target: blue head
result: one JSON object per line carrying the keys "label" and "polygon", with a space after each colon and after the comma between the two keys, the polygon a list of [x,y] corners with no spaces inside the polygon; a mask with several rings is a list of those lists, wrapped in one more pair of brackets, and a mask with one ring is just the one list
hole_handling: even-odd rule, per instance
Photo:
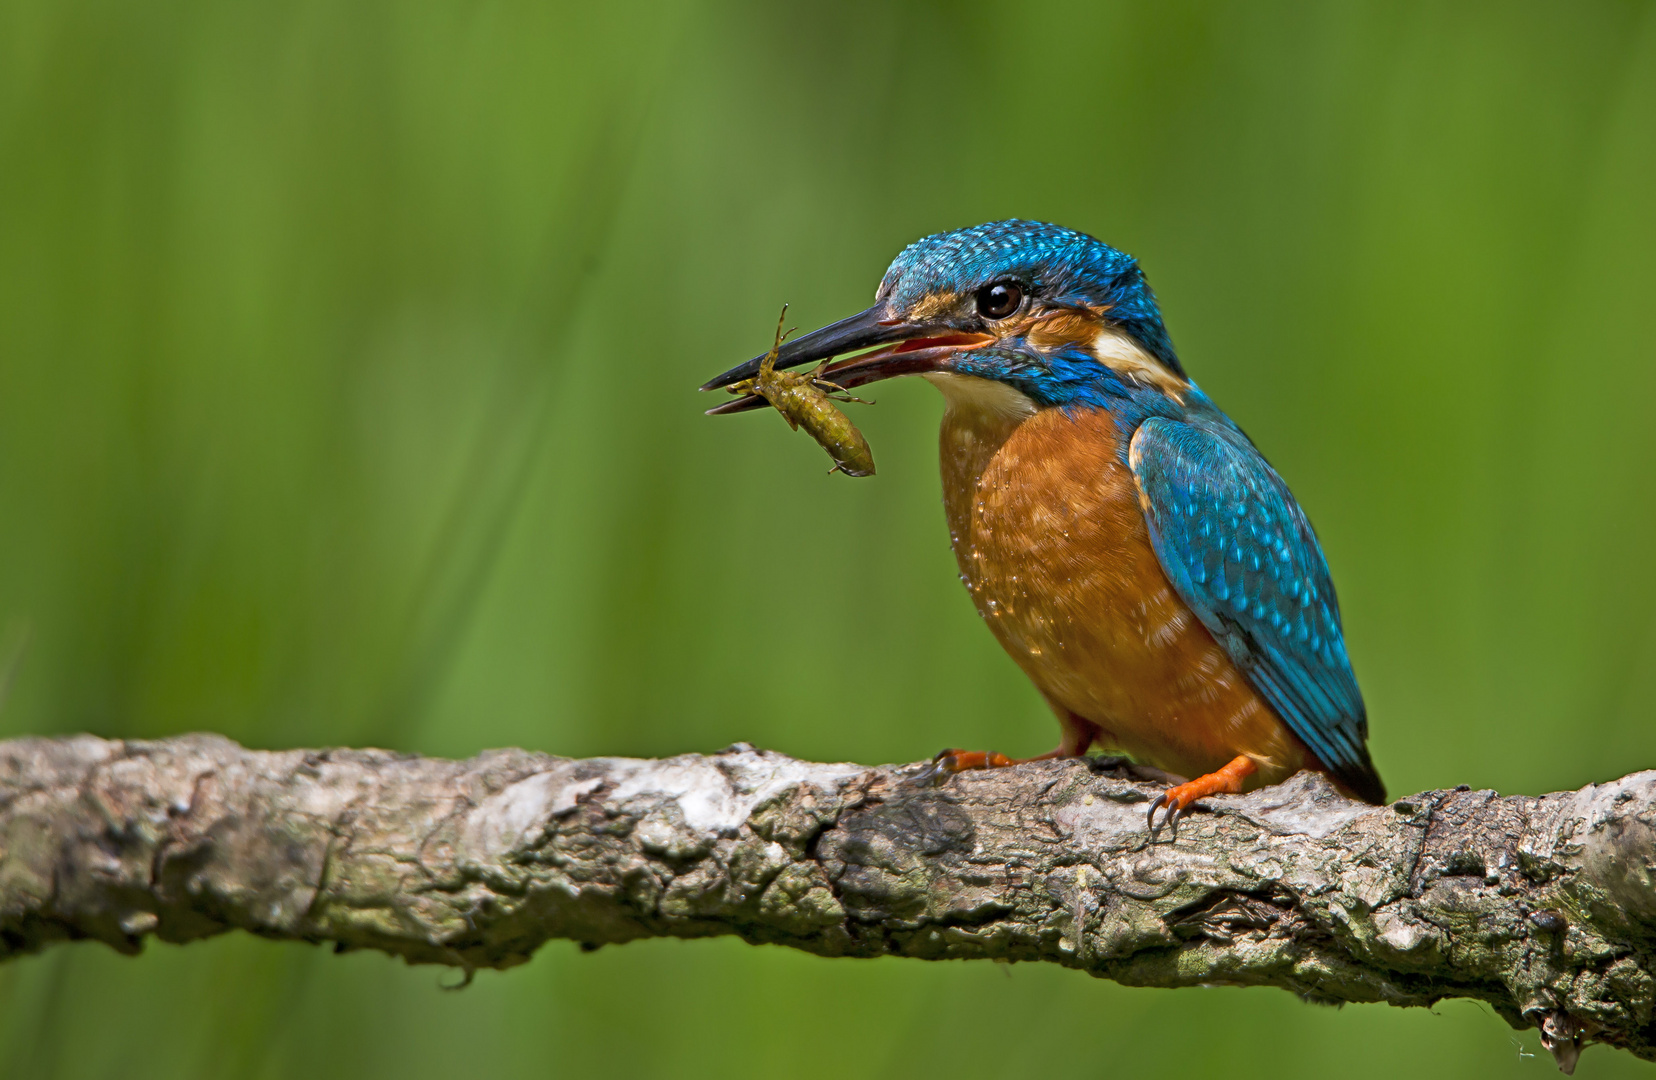
{"label": "blue head", "polygon": [[[1111,398],[1151,391],[1177,395],[1189,385],[1164,326],[1152,293],[1135,259],[1083,233],[1044,223],[1009,220],[933,235],[911,244],[890,264],[870,309],[788,343],[777,360],[782,367],[814,362],[872,346],[886,346],[829,367],[829,379],[848,387],[906,374],[951,375],[992,380],[1013,387],[1039,407],[1108,404]],[[703,389],[714,389],[750,376],[758,365],[755,359],[710,381]]]}

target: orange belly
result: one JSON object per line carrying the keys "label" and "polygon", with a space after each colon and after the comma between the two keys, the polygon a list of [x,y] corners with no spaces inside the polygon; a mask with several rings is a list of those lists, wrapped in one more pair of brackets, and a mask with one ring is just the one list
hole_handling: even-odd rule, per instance
{"label": "orange belly", "polygon": [[1119,434],[1111,417],[1100,411],[1019,413],[973,400],[970,390],[944,385],[952,401],[940,434],[944,497],[955,554],[974,603],[999,641],[1065,720],[1066,710],[1098,727],[1097,744],[1187,778],[1210,772],[1243,754],[1260,766],[1248,787],[1278,782],[1312,761],[1307,753],[1174,590],[1151,546],[1134,479],[1118,453]]}

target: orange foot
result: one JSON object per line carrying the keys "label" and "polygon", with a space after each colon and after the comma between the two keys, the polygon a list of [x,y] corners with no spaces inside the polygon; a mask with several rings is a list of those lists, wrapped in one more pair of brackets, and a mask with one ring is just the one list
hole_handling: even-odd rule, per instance
{"label": "orange foot", "polygon": [[926,770],[927,777],[964,772],[968,769],[1001,769],[1017,763],[1005,754],[995,754],[994,750],[940,750],[932,760],[931,769]]}
{"label": "orange foot", "polygon": [[1008,767],[1020,763],[998,752],[986,751],[968,751],[957,749],[946,749],[935,755],[930,766],[921,776],[921,780],[932,780],[963,771]]}
{"label": "orange foot", "polygon": [[1162,822],[1168,825],[1176,838],[1176,823],[1197,800],[1215,794],[1240,792],[1244,781],[1257,771],[1257,764],[1248,756],[1239,756],[1216,771],[1170,788],[1152,802],[1149,809],[1149,827],[1152,841],[1158,830],[1155,812],[1163,807],[1169,808]]}

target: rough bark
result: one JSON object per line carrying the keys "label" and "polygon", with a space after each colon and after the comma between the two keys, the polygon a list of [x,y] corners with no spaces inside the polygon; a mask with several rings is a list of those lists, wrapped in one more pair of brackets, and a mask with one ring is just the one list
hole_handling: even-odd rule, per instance
{"label": "rough bark", "polygon": [[87,937],[135,953],[147,935],[180,943],[238,928],[267,937],[383,950],[414,962],[501,968],[524,962],[546,939],[567,938],[594,946],[645,937],[731,934],[826,955],[1049,961],[1136,986],[1275,985],[1317,1001],[1428,1005],[1447,996],[1480,998],[1518,1028],[1536,1026],[1567,1072],[1584,1041],[1607,1042],[1654,1061],[1656,771],[1539,799],[1468,790],[1427,792],[1378,808],[1348,801],[1312,773],[1246,796],[1219,797],[1152,842],[1145,807],[1160,789],[1109,763],[1066,761],[923,781],[920,767],[811,764],[740,745],[710,757],[572,760],[507,749],[460,762],[368,750],[255,752],[213,735],[150,742],[32,738],[0,743],[0,959]]}

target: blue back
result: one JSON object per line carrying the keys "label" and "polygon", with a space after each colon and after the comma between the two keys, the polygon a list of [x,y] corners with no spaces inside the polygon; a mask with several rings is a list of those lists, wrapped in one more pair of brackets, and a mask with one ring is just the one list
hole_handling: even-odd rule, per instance
{"label": "blue back", "polygon": [[1272,708],[1333,774],[1366,801],[1384,802],[1384,788],[1367,752],[1367,713],[1346,651],[1337,600],[1324,556],[1310,523],[1283,481],[1234,424],[1196,417],[1184,421],[1152,416],[1139,426],[1130,443],[1129,463],[1147,503],[1147,522],[1158,559],[1176,589]]}

